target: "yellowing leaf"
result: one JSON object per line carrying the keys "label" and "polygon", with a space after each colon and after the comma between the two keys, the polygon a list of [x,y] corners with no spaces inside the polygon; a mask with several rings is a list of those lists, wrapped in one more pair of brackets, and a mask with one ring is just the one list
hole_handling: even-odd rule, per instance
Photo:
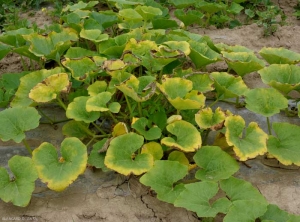
{"label": "yellowing leaf", "polygon": [[143,145],[141,153],[147,153],[152,155],[155,162],[155,160],[160,160],[163,156],[163,150],[160,144],[156,142],[151,142],[147,143]]}
{"label": "yellowing leaf", "polygon": [[181,150],[185,152],[193,152],[201,147],[202,141],[200,134],[200,132],[190,123],[182,120],[178,120],[170,124],[166,127],[169,132],[176,136],[176,141],[174,138],[170,137],[166,137],[161,140],[161,144],[163,144],[170,147]]}
{"label": "yellowing leaf", "polygon": [[225,134],[227,142],[230,146],[233,146],[233,149],[241,161],[245,161],[250,158],[253,158],[259,155],[263,155],[267,150],[266,142],[268,135],[259,127],[257,123],[253,122],[250,123],[244,133],[245,127],[245,123],[244,119],[240,116],[230,116],[225,119],[226,132]]}
{"label": "yellowing leaf", "polygon": [[153,159],[152,155],[147,153],[139,154],[133,156],[134,152],[141,148],[144,142],[144,138],[138,134],[132,133],[127,133],[129,134],[124,134],[113,139],[111,141],[107,151],[104,163],[109,168],[115,170],[115,171],[124,175],[129,175],[132,173],[136,175],[139,175],[148,171],[153,165]]}
{"label": "yellowing leaf", "polygon": [[45,79],[40,83],[39,83],[33,88],[31,90],[28,97],[37,102],[48,102],[56,98],[58,94],[62,91],[67,91],[70,83],[69,80],[68,74],[64,73],[58,73],[60,74],[55,74],[50,76]]}
{"label": "yellowing leaf", "polygon": [[209,107],[199,111],[196,115],[195,113],[195,120],[199,127],[205,129],[212,128],[213,130],[217,130],[222,127],[223,124],[222,124],[226,117],[225,113],[222,111],[220,107],[218,107],[215,111],[215,113],[213,113],[212,109]]}

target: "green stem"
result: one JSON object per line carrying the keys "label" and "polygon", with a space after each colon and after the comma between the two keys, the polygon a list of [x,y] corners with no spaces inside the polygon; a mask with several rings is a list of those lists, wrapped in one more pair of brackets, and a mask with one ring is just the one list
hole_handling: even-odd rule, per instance
{"label": "green stem", "polygon": [[272,135],[271,131],[271,127],[269,117],[267,117],[267,122],[269,135]]}
{"label": "green stem", "polygon": [[128,98],[124,93],[127,104],[130,114],[130,116],[131,118],[133,113],[132,112],[132,108]]}
{"label": "green stem", "polygon": [[140,117],[142,117],[143,116],[142,111],[141,103],[139,101],[138,103],[138,109]]}
{"label": "green stem", "polygon": [[100,132],[104,135],[107,135],[104,131],[93,122],[92,121],[92,125]]}
{"label": "green stem", "polygon": [[114,116],[111,112],[112,111],[108,110],[109,115],[111,116],[115,124],[116,123],[117,124],[119,122]]}
{"label": "green stem", "polygon": [[28,67],[25,61],[24,60],[23,56],[20,56],[23,68],[25,71],[28,71]]}
{"label": "green stem", "polygon": [[207,129],[205,136],[204,136],[202,144],[204,145],[208,144],[207,143],[208,136],[211,130],[209,129]]}
{"label": "green stem", "polygon": [[27,141],[24,139],[22,141],[25,147],[30,154],[31,156],[32,154],[32,150],[29,145]]}
{"label": "green stem", "polygon": [[41,115],[47,119],[50,123],[52,126],[54,123],[54,121],[44,113],[41,109],[37,107],[37,108]]}
{"label": "green stem", "polygon": [[209,107],[211,107],[216,104],[219,100],[218,99],[216,100],[209,105]]}
{"label": "green stem", "polygon": [[80,123],[78,122],[80,126],[80,128],[86,132],[89,136],[94,137],[95,135],[92,131],[87,128]]}
{"label": "green stem", "polygon": [[49,124],[53,125],[65,122],[71,121],[71,119],[63,119],[63,120],[47,122],[40,121],[40,124]]}
{"label": "green stem", "polygon": [[86,145],[86,147],[90,147],[88,146],[94,141],[95,137],[93,137]]}
{"label": "green stem", "polygon": [[180,111],[182,110],[177,109],[177,115],[180,115]]}
{"label": "green stem", "polygon": [[56,99],[57,99],[59,105],[65,110],[67,110],[67,108],[63,101],[62,102],[61,97],[60,99],[58,95]]}
{"label": "green stem", "polygon": [[111,135],[112,134],[107,134],[105,135],[95,135],[94,138],[101,138],[110,137]]}
{"label": "green stem", "polygon": [[240,106],[239,105],[239,96],[237,96],[236,99],[236,107]]}

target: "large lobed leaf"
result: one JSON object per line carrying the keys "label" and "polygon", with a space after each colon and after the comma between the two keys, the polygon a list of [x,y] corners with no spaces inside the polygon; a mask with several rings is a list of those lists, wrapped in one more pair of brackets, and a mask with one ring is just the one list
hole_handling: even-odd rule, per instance
{"label": "large lobed leaf", "polygon": [[25,133],[24,132],[38,127],[39,123],[39,120],[41,117],[38,113],[36,109],[32,107],[13,107],[0,112],[0,139],[4,141],[7,141],[11,139],[18,143],[22,141],[25,137]]}
{"label": "large lobed leaf", "polygon": [[85,171],[87,162],[87,148],[79,139],[72,137],[65,139],[61,144],[61,150],[60,148],[61,157],[59,157],[56,148],[52,144],[45,142],[41,144],[38,148],[34,150],[32,158],[38,172],[39,177],[42,181],[46,183],[49,188],[56,191],[61,191],[68,187],[72,183],[77,179],[77,177]]}
{"label": "large lobed leaf", "polygon": [[263,155],[267,150],[266,142],[267,142],[268,135],[260,128],[256,122],[251,122],[245,130],[245,123],[244,119],[240,116],[228,116],[225,121],[226,132],[225,134],[227,143],[232,146],[235,153],[242,162],[250,158],[253,158],[259,155]]}
{"label": "large lobed leaf", "polygon": [[29,157],[24,157],[16,155],[8,161],[8,165],[15,178],[11,179],[5,168],[0,167],[0,198],[5,202],[11,202],[17,206],[24,207],[28,205],[30,201],[32,192],[34,191],[35,185],[35,181],[38,177],[38,175],[34,165],[32,161]]}

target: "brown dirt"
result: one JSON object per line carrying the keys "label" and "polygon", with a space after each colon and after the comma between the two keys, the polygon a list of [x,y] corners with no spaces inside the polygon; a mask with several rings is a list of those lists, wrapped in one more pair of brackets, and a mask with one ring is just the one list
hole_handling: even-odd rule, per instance
{"label": "brown dirt", "polygon": [[[113,173],[105,173],[88,169],[85,173],[67,189],[59,194],[49,190],[42,184],[38,182],[30,204],[23,209],[0,201],[0,215],[2,220],[11,221],[24,218],[27,220],[44,221],[98,221],[113,222],[117,221],[132,222],[138,221],[149,222],[163,221],[168,222],[188,222],[200,221],[195,214],[160,201],[147,188],[143,186],[134,178],[127,180]],[[192,28],[188,31],[210,36],[215,43],[221,42],[231,45],[243,45],[257,52],[264,47],[283,47],[300,53],[300,22],[290,15],[294,12],[293,7],[297,4],[297,0],[279,0],[278,3],[288,17],[288,24],[278,28],[277,32],[268,37],[263,37],[263,30],[255,24],[229,29],[213,29]],[[286,170],[269,168],[256,161],[252,160],[252,169],[243,166],[237,176],[246,179],[254,184],[266,197],[270,202],[278,205],[291,213],[300,214],[299,171]],[[48,141],[58,146],[62,140],[61,131],[61,126],[56,130],[49,126],[43,125],[28,135],[32,146],[38,146],[41,141]],[[0,73],[17,72],[23,71],[19,55],[10,54],[0,61]],[[1,150],[6,152],[1,156],[6,159],[22,151],[22,146],[14,143],[0,143]],[[246,76],[245,80],[249,87],[265,87],[256,72]],[[30,20],[35,21],[40,25],[50,22],[43,12],[38,12],[33,16],[29,16]],[[225,66],[222,62],[209,68],[213,70],[222,70]]]}

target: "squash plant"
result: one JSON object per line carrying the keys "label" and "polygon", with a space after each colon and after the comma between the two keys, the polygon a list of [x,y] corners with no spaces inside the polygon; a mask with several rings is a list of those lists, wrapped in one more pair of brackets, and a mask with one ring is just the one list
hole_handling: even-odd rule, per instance
{"label": "squash plant", "polygon": [[[201,218],[213,218],[218,214],[225,214],[224,221],[273,221],[273,213],[285,215],[285,221],[298,221],[300,216],[289,214],[268,203],[261,193],[248,182],[234,177],[239,168],[239,162],[269,153],[282,163],[300,165],[298,142],[292,138],[298,138],[299,126],[286,123],[270,123],[268,118],[287,107],[287,92],[291,89],[298,90],[299,80],[292,77],[297,68],[290,64],[277,64],[282,72],[280,77],[272,72],[276,63],[267,67],[265,62],[256,58],[255,53],[241,46],[215,45],[208,36],[203,36],[180,29],[167,30],[155,28],[155,19],[168,19],[155,1],[113,1],[119,11],[99,12],[92,11],[95,2],[75,4],[64,9],[63,23],[44,35],[31,31],[16,30],[17,38],[21,40],[29,58],[34,55],[42,69],[17,75],[7,74],[1,76],[1,88],[5,92],[13,88],[13,96],[4,97],[8,107],[0,112],[0,140],[13,140],[18,143],[23,142],[29,153],[29,157],[15,156],[7,162],[15,178],[10,178],[5,168],[0,168],[0,199],[24,207],[29,203],[34,187],[34,181],[38,178],[52,190],[63,191],[85,171],[87,164],[106,171],[115,171],[126,176],[135,175],[140,176],[140,182],[155,191],[158,199],[195,212]],[[41,108],[36,107],[45,104],[59,104],[69,120],[63,125],[62,133],[66,136],[58,150],[52,144],[44,142],[34,149],[27,144],[25,132],[38,127],[41,115],[45,116]],[[240,97],[245,97],[246,109],[267,117],[269,132],[264,132],[255,121],[246,125],[243,118],[219,107],[214,108],[218,101],[230,101],[235,98],[238,105]],[[264,81],[274,88],[260,89],[249,89],[241,78],[250,72],[259,70]],[[220,147],[209,143],[207,139],[211,131],[217,131],[225,136],[227,147]],[[18,49],[19,45],[9,44],[11,33],[1,35],[2,57],[10,50]],[[207,72],[205,66],[224,60],[228,65],[228,72]],[[289,52],[289,61],[298,62],[298,55]],[[43,65],[49,62],[55,63],[53,68],[45,69]],[[264,52],[268,58],[267,62],[279,60],[272,58],[272,54]],[[240,76],[229,74],[232,69]],[[46,116],[50,124],[56,123]]]}

